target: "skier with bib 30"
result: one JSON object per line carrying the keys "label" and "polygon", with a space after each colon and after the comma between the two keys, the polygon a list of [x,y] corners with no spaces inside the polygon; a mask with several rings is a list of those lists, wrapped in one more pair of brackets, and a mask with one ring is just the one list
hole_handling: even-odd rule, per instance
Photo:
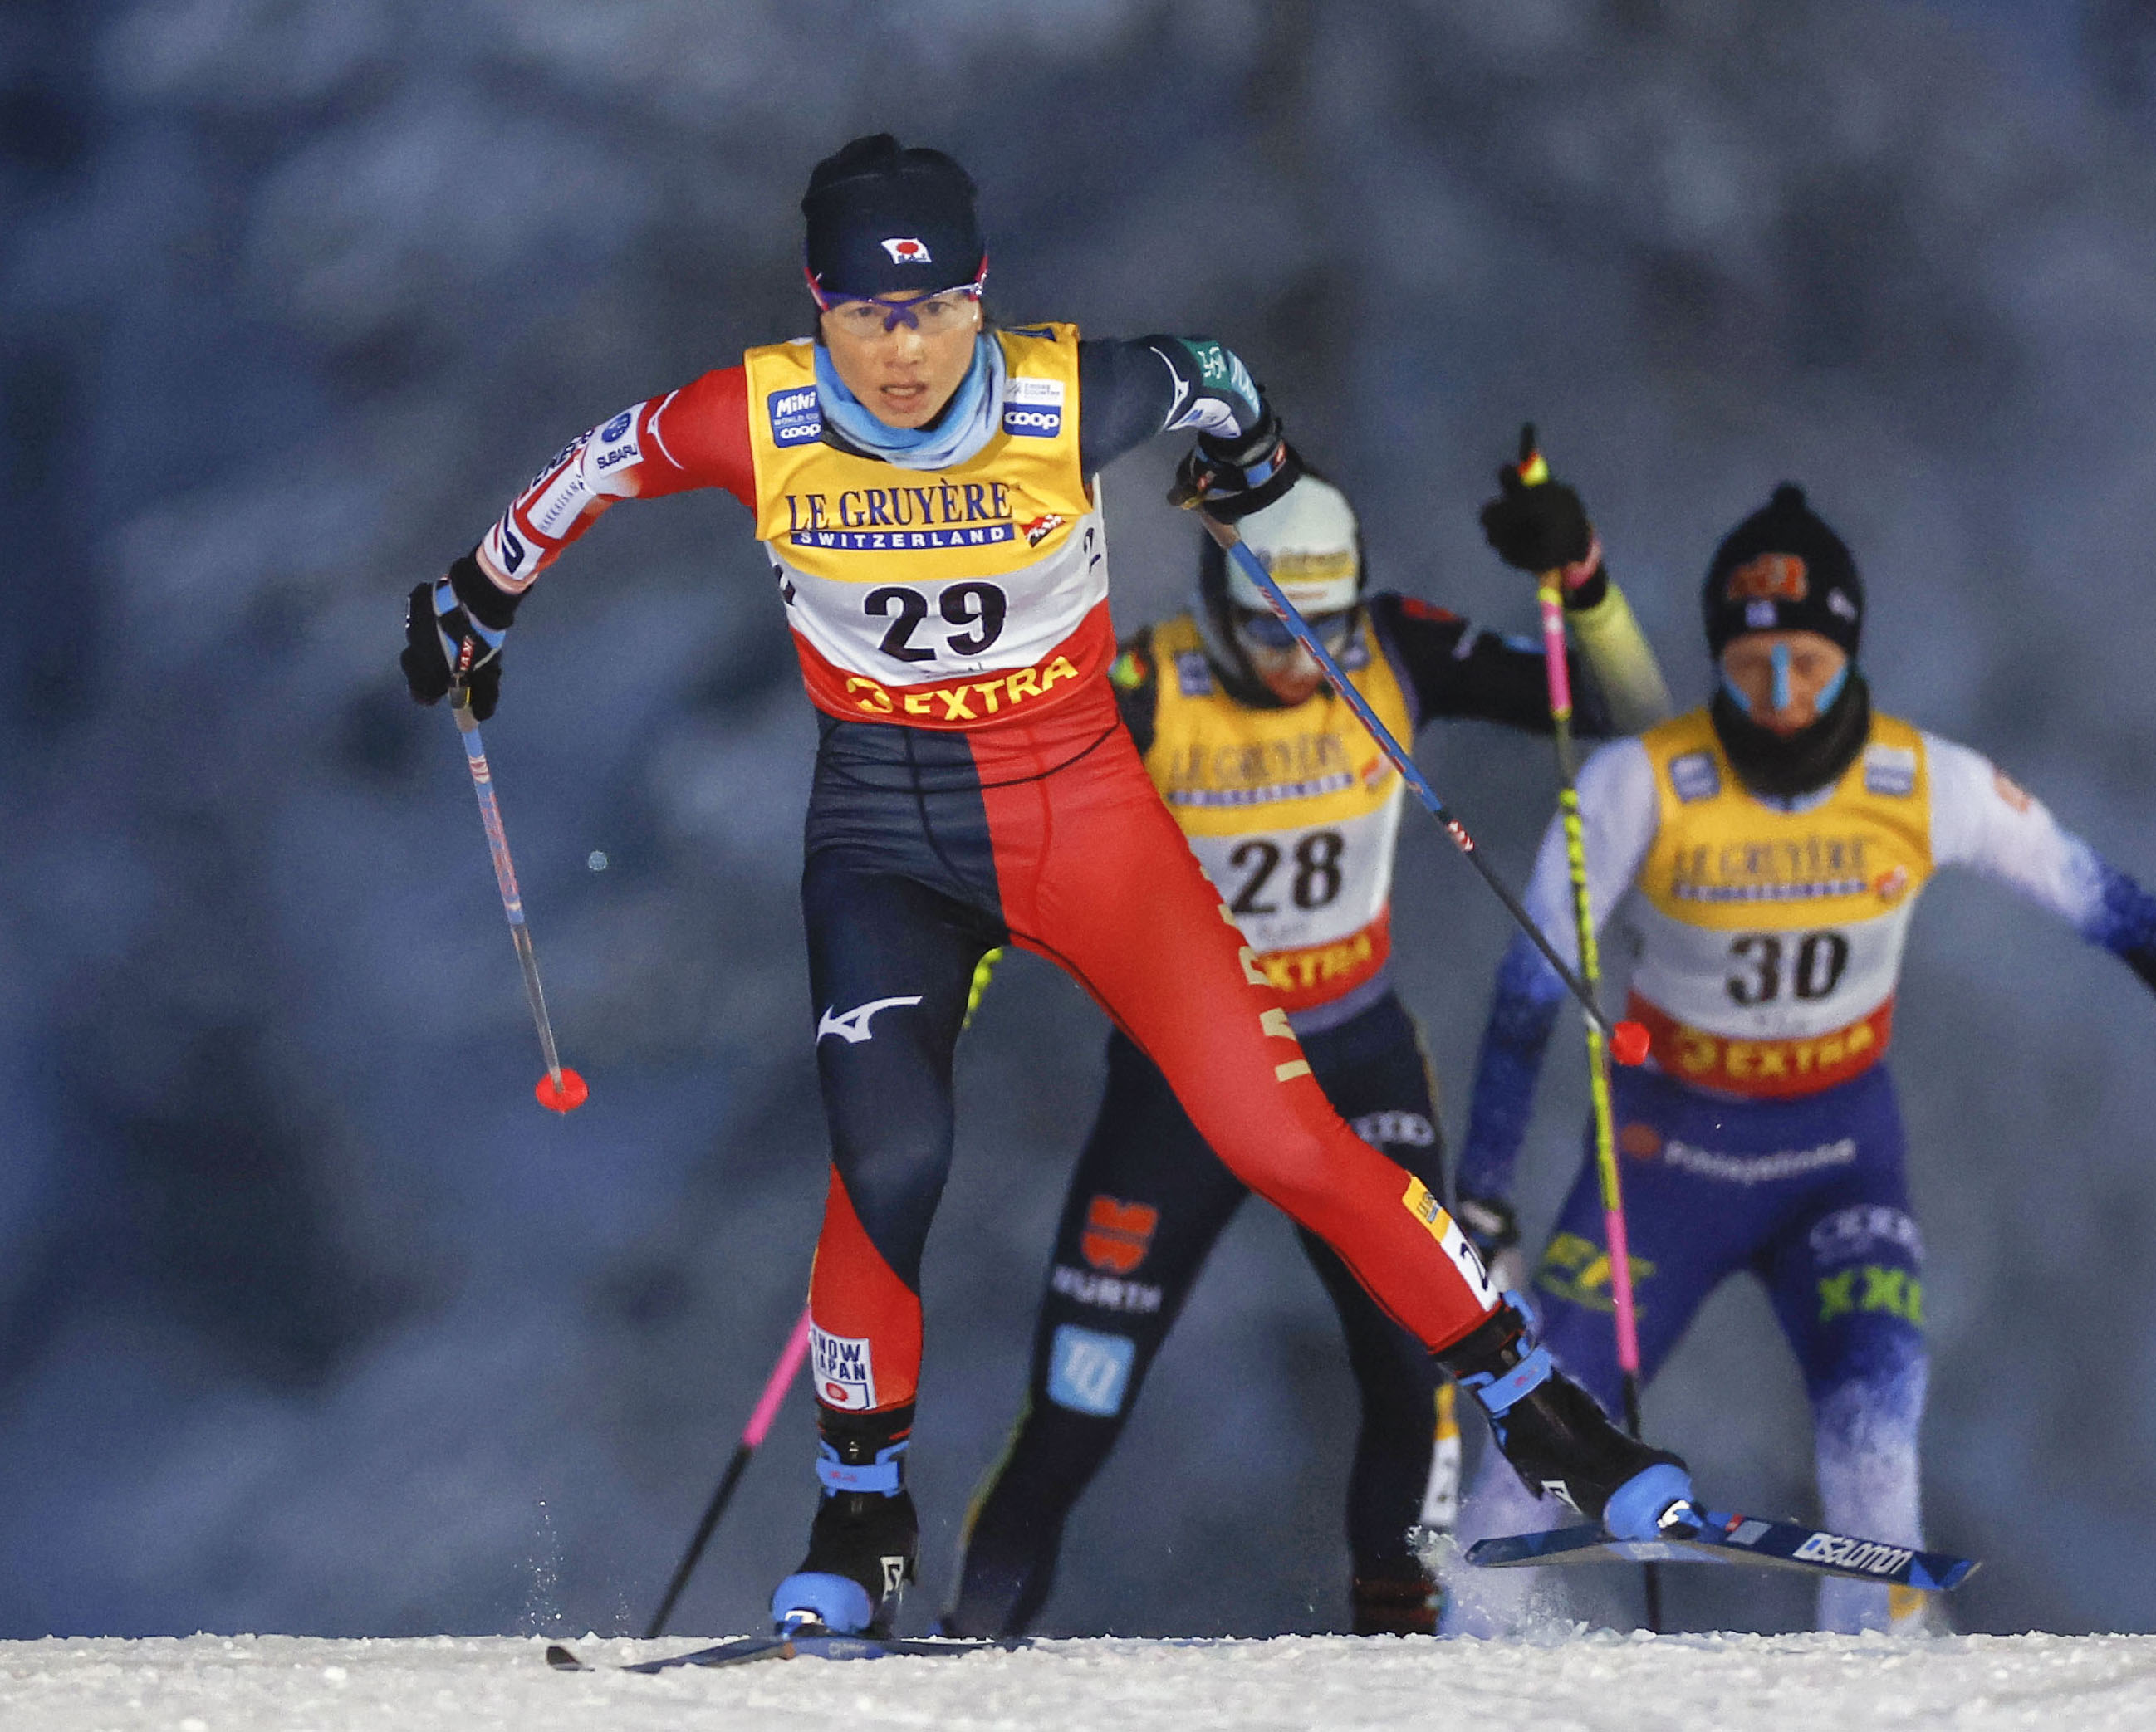
{"label": "skier with bib 30", "polygon": [[[1273,981],[1319,1084],[1357,1133],[1435,1191],[1443,1187],[1441,1140],[1424,1052],[1390,976],[1389,887],[1404,784],[1250,580],[1203,537],[1196,606],[1130,638],[1110,674],[1123,720],[1157,788]],[[1121,1031],[1108,1040],[1106,1090],[1067,1194],[1036,1329],[1029,1389],[1016,1431],[969,1514],[958,1596],[944,1626],[954,1634],[1009,1636],[1029,1629],[1048,1599],[1068,1514],[1115,1445],[1153,1360],[1247,1187],[1209,1150],[1158,1068]],[[1366,596],[1359,524],[1340,489],[1308,473],[1280,500],[1240,520],[1240,534],[1399,740],[1440,718],[1478,718],[1547,732],[1550,725],[1543,657],[1423,602],[1390,592]],[[1433,1629],[1435,1597],[1413,1545],[1433,1468],[1439,1370],[1417,1340],[1387,1316],[1307,1229],[1301,1243],[1339,1315],[1362,1407],[1348,1500],[1353,1627],[1358,1635]],[[1574,491],[1557,483],[1509,492],[1484,513],[1493,546],[1522,569],[1564,568],[1567,610],[1589,669],[1583,731],[1637,729],[1667,715],[1667,692]]]}
{"label": "skier with bib 30", "polygon": [[[1745,1268],[1761,1279],[1801,1367],[1812,1406],[1823,1526],[1902,1545],[1920,1545],[1917,1434],[1928,1370],[1922,1328],[1922,1245],[1903,1176],[1903,1132],[1886,1054],[1907,923],[1925,883],[1941,867],[1975,867],[2060,915],[2156,986],[2156,900],[2056,822],[2046,808],[1973,751],[1875,711],[1856,662],[1866,595],[1850,550],[1790,485],[1727,535],[1709,566],[1702,605],[1722,684],[1708,705],[1595,753],[1578,781],[1594,909],[1605,919],[1629,889],[1641,940],[1629,1012],[1651,1032],[1652,1068],[1613,1078],[1644,1377],[1652,1377],[1713,1287]],[[1458,1173],[1458,1216],[1491,1258],[1517,1239],[1507,1197],[1559,988],[1541,956],[1515,943],[1501,967]],[[1601,1209],[1591,1153],[1541,1261],[1535,1284],[1551,1352],[1611,1411],[1620,1398]],[[1840,1632],[1912,1623],[1925,1609],[1914,1591],[1830,1576],[1820,1584],[1820,1625]],[[1463,1538],[1554,1524],[1503,1470],[1481,1473],[1461,1521]],[[1568,955],[1573,950],[1564,843],[1553,826],[1537,858],[1527,906]],[[1449,1622],[1481,1632],[1501,1626],[1531,1572],[1479,1576]]]}
{"label": "skier with bib 30", "polygon": [[1353,1135],[1323,1099],[1273,986],[1188,853],[1119,721],[1106,671],[1114,656],[1097,469],[1164,431],[1199,434],[1183,483],[1229,518],[1270,504],[1300,468],[1244,364],[1215,342],[1164,337],[1085,343],[1068,324],[989,330],[979,300],[987,266],[970,179],[950,157],[879,136],[856,141],[816,167],[803,203],[816,336],[752,349],[740,362],[629,408],[566,447],[444,577],[412,593],[404,664],[415,697],[431,702],[461,682],[482,718],[496,701],[504,634],[536,573],[614,501],[715,486],[733,493],[754,515],[819,724],[803,886],[815,1042],[834,1166],[810,1289],[821,1489],[804,1560],[773,1597],[774,1622],[848,1632],[887,1627],[917,1550],[916,1519],[903,1482],[921,1350],[920,1258],[952,1155],[952,1058],[976,962],[991,947],[1014,942],[1053,960],[1081,982],[1160,1067],[1210,1144],[1240,1177],[1332,1246],[1377,1302],[1479,1395],[1513,1455],[1621,1529],[1646,1531],[1690,1486],[1676,1459],[1625,1438],[1560,1377],[1432,1194]]}

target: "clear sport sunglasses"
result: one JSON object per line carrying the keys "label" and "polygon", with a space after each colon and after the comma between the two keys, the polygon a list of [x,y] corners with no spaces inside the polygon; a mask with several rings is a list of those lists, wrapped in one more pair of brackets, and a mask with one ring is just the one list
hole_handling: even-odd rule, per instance
{"label": "clear sport sunglasses", "polygon": [[932,336],[956,330],[970,317],[971,310],[982,297],[988,265],[984,254],[978,273],[971,284],[903,301],[888,297],[827,295],[805,262],[803,273],[819,310],[831,314],[851,336],[867,337],[894,331],[901,324]]}

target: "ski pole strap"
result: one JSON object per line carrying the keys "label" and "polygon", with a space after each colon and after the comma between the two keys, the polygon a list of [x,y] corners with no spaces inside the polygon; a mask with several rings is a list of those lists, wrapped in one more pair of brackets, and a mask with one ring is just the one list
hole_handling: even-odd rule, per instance
{"label": "ski pole strap", "polygon": [[901,1440],[879,1451],[873,1463],[850,1464],[844,1463],[831,1443],[819,1441],[816,1473],[827,1493],[850,1492],[895,1496],[903,1489],[900,1458],[908,1448],[910,1440]]}

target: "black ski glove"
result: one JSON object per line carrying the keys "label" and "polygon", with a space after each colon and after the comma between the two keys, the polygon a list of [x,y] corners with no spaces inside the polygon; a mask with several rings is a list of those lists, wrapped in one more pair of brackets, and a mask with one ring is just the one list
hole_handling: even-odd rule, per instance
{"label": "black ski glove", "polygon": [[408,597],[405,648],[398,659],[413,701],[432,706],[459,685],[468,690],[472,718],[484,723],[497,707],[501,670],[501,648],[521,597],[504,594],[489,580],[471,553],[455,561],[442,578],[415,586]]}
{"label": "black ski glove", "polygon": [[1506,1202],[1462,1195],[1457,1198],[1450,1212],[1486,1264],[1493,1264],[1500,1253],[1519,1244],[1520,1236],[1514,1212]]}
{"label": "black ski glove", "polygon": [[1532,423],[1522,428],[1519,461],[1501,465],[1497,472],[1500,495],[1484,505],[1479,516],[1488,543],[1506,564],[1537,575],[1553,568],[1563,569],[1568,590],[1576,590],[1594,578],[1599,561],[1588,563],[1599,549],[1593,527],[1578,493],[1570,486],[1551,479],[1537,451]]}
{"label": "black ski glove", "polygon": [[1200,433],[1192,451],[1183,458],[1168,496],[1169,503],[1181,509],[1200,507],[1219,521],[1230,524],[1280,500],[1303,472],[1302,461],[1285,441],[1281,420],[1267,405],[1262,419],[1250,433],[1230,439]]}

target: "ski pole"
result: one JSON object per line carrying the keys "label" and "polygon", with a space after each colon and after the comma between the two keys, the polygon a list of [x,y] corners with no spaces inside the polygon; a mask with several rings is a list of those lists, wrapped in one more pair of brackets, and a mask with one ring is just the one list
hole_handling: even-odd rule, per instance
{"label": "ski pole", "polygon": [[470,710],[468,689],[460,686],[452,695],[452,710],[463,741],[496,879],[521,971],[526,996],[534,1020],[547,1073],[536,1085],[535,1094],[542,1105],[565,1115],[588,1099],[588,1086],[575,1070],[562,1064],[544,999],[532,943],[478,725]]}
{"label": "ski pole", "polygon": [[768,1432],[786,1395],[806,1356],[809,1343],[810,1313],[804,1309],[773,1367],[757,1406],[680,1561],[644,1637],[647,1641],[662,1636],[680,1596],[697,1565],[752,1458]]}
{"label": "ski pole", "polygon": [[1608,1038],[1610,1052],[1621,1064],[1637,1064],[1645,1058],[1650,1040],[1645,1027],[1633,1021],[1610,1024],[1593,996],[1481,853],[1476,842],[1455,815],[1440,800],[1410,755],[1392,735],[1359,690],[1356,689],[1258,558],[1245,546],[1237,530],[1201,511],[1199,515],[1208,533],[1265,596],[1272,610],[1317,664],[1328,684],[1351,707],[1382,751],[1546,959],[1594,1027]]}
{"label": "ski pole", "polygon": [[[1571,726],[1573,706],[1559,569],[1540,572],[1537,592],[1549,708],[1558,771],[1561,827],[1565,842],[1581,979],[1590,993],[1599,993],[1599,962],[1576,780],[1576,751]],[[1610,1269],[1617,1363],[1621,1372],[1625,1427],[1635,1437],[1640,1436],[1640,1355],[1628,1235],[1616,1151],[1609,1058],[1600,1023],[1589,1018],[1585,1033],[1596,1164]],[[1517,474],[1530,488],[1548,482],[1549,473],[1530,423],[1522,428]],[[1646,1620],[1650,1630],[1659,1634],[1662,1627],[1661,1581],[1652,1563],[1644,1565]]]}

